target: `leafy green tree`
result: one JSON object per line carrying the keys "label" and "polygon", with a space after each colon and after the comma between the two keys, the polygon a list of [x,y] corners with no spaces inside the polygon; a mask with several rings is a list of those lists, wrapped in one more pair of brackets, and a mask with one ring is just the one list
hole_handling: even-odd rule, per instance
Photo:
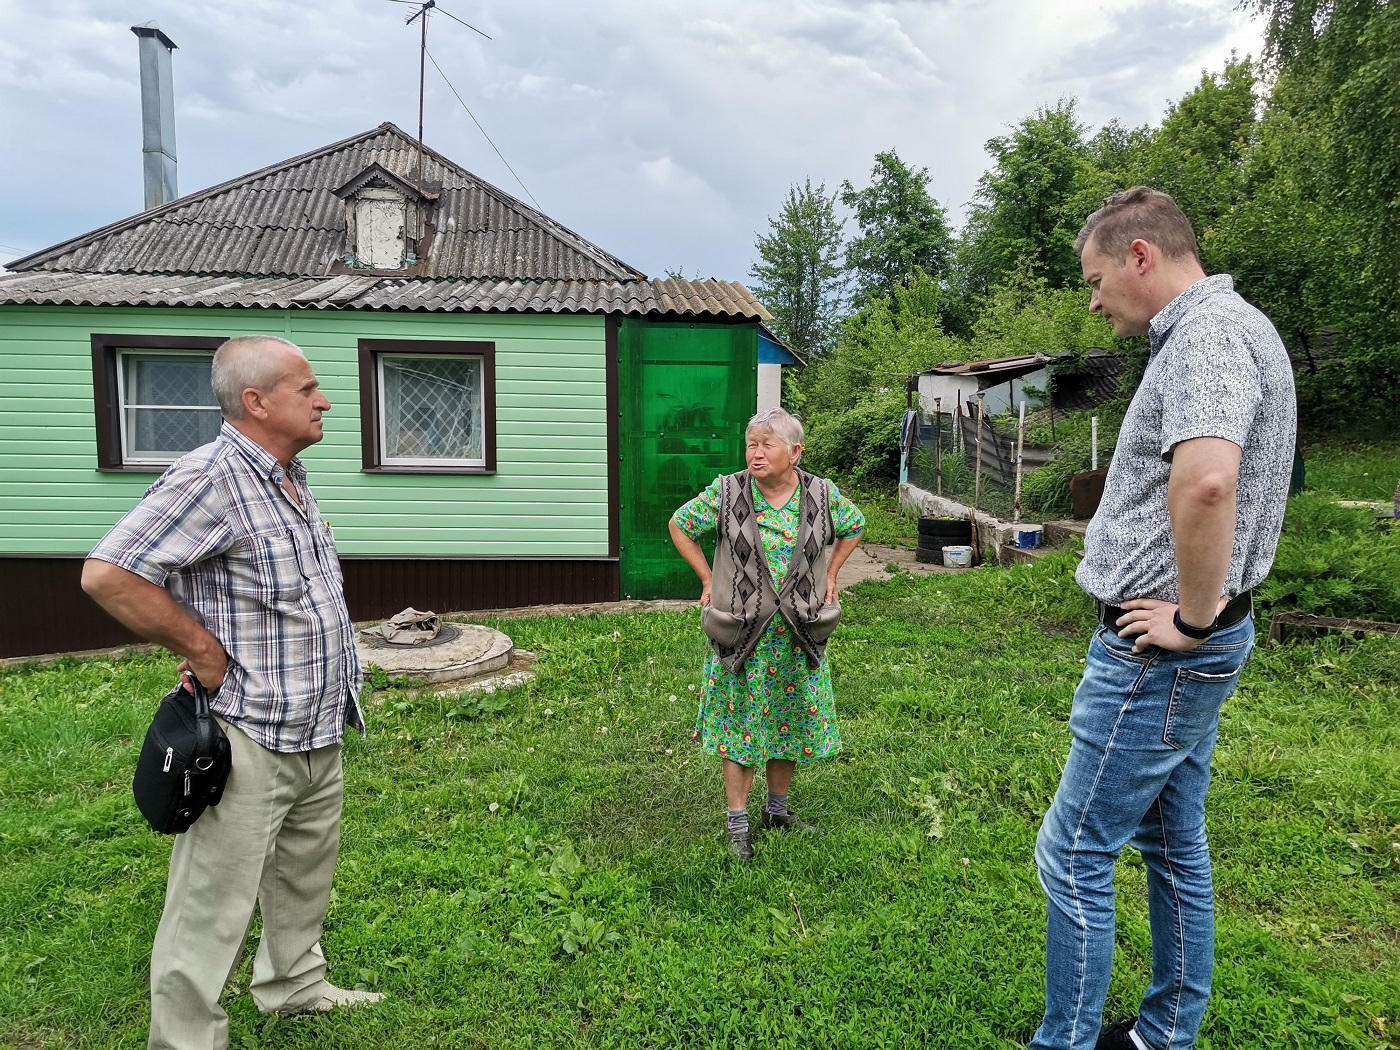
{"label": "leafy green tree", "polygon": [[1242,198],[1245,179],[1245,158],[1254,138],[1256,123],[1256,71],[1249,59],[1231,59],[1221,74],[1205,73],[1196,88],[1170,107],[1160,127],[1136,152],[1134,163],[1117,172],[1122,181],[1113,189],[1122,189],[1133,184],[1145,184],[1172,195],[1195,227],[1208,270],[1216,267],[1211,251],[1216,229]]}
{"label": "leafy green tree", "polygon": [[1285,107],[1271,106],[1262,121],[1242,169],[1243,178],[1239,202],[1202,236],[1202,250],[1216,268],[1232,273],[1238,289],[1270,317],[1293,354],[1299,374],[1300,405],[1317,415],[1334,410],[1335,378],[1320,375],[1327,348],[1321,345],[1324,331],[1339,320],[1338,301],[1350,296],[1345,264],[1348,216],[1339,215],[1330,197],[1325,174],[1331,149],[1329,130]]}
{"label": "leafy green tree", "polygon": [[1010,134],[991,139],[985,147],[996,163],[979,181],[976,199],[963,234],[959,253],[964,279],[973,294],[985,295],[1023,262],[1055,288],[1081,283],[1082,276],[1072,243],[1086,216],[1100,203],[1107,184],[1084,137],[1086,129],[1075,114],[1076,101],[1067,98],[1051,109],[1040,109],[1020,123]]}
{"label": "leafy green tree", "polygon": [[914,169],[905,164],[893,149],[876,155],[869,186],[857,190],[848,180],[841,183],[840,202],[852,210],[861,234],[851,240],[846,249],[846,265],[856,281],[856,302],[868,305],[880,296],[892,296],[896,289],[909,287],[918,272],[937,280],[946,276],[953,249],[953,240],[944,209],[929,192],[927,168]]}
{"label": "leafy green tree", "polygon": [[946,291],[923,271],[916,271],[907,287],[898,286],[890,296],[881,296],[847,320],[835,349],[810,363],[797,380],[797,397],[787,402],[801,413],[808,432],[804,462],[812,469],[862,481],[889,481],[897,477],[899,424],[906,400],[906,376],[963,356],[964,344],[944,332],[941,323]]}
{"label": "leafy green tree", "polygon": [[1044,277],[1032,272],[1024,261],[984,302],[966,352],[969,358],[987,358],[1039,353],[1054,356],[1066,353],[1081,357],[1094,347],[1114,347],[1115,339],[1111,325],[1099,315],[1088,311],[1089,291],[1082,287],[1051,288]]}
{"label": "leafy green tree", "polygon": [[1126,187],[1133,184],[1145,162],[1143,154],[1152,142],[1154,131],[1147,125],[1129,129],[1114,117],[1086,143],[1091,164],[1101,173],[1106,187]]}
{"label": "leafy green tree", "polygon": [[769,220],[770,232],[759,237],[756,246],[760,259],[749,271],[755,279],[754,293],[773,315],[773,332],[788,346],[803,355],[818,354],[830,347],[843,308],[846,284],[841,262],[843,239],[842,224],[835,214],[835,194],[826,195],[824,183],[813,189],[808,178],[801,186],[791,186],[779,216]]}
{"label": "leafy green tree", "polygon": [[[1301,353],[1303,402],[1336,421],[1371,410],[1395,426],[1400,419],[1400,228],[1400,5],[1384,0],[1251,0],[1250,6],[1266,17],[1269,70],[1274,81],[1255,156],[1248,160],[1250,183],[1229,231],[1228,246],[1238,259],[1252,265],[1260,299],[1276,299],[1271,315],[1285,311],[1289,280],[1295,293],[1292,348]],[[1283,218],[1279,239],[1296,246],[1304,274],[1289,274],[1290,260],[1270,257],[1265,246],[1250,244],[1269,218]]]}

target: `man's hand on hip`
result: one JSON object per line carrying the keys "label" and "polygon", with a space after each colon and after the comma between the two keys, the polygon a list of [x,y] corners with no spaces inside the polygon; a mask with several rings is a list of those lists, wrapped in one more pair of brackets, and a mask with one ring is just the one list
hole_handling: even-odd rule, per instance
{"label": "man's hand on hip", "polygon": [[178,670],[182,676],[187,672],[194,674],[207,691],[212,692],[220,688],[227,674],[228,656],[221,646],[215,651],[197,658],[184,660],[178,665]]}
{"label": "man's hand on hip", "polygon": [[[1148,647],[1154,645],[1167,650],[1184,652],[1196,649],[1206,640],[1188,637],[1177,630],[1174,624],[1174,617],[1178,608],[1177,604],[1155,599],[1132,599],[1122,603],[1121,608],[1126,612],[1117,622],[1119,637],[1135,639],[1134,652],[1141,653]],[[1217,612],[1227,603],[1227,599],[1221,598]]]}
{"label": "man's hand on hip", "polygon": [[84,562],[81,586],[106,612],[133,632],[184,657],[179,670],[192,670],[207,689],[212,691],[222,685],[227,669],[228,656],[221,642],[172,598],[165,589],[124,568],[91,557]]}

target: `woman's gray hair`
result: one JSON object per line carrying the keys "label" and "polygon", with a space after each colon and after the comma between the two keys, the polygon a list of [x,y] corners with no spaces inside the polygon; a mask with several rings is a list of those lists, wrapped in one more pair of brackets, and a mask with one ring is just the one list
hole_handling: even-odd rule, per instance
{"label": "woman's gray hair", "polygon": [[211,368],[211,388],[225,418],[236,421],[243,417],[244,409],[242,398],[243,391],[250,388],[269,392],[279,382],[286,369],[278,355],[265,352],[271,345],[280,346],[304,356],[304,352],[295,344],[283,338],[269,335],[245,335],[229,339],[219,346],[213,357]]}
{"label": "woman's gray hair", "polygon": [[752,417],[745,428],[745,436],[755,431],[772,433],[786,443],[789,448],[802,445],[804,441],[804,429],[799,419],[780,407],[760,411]]}

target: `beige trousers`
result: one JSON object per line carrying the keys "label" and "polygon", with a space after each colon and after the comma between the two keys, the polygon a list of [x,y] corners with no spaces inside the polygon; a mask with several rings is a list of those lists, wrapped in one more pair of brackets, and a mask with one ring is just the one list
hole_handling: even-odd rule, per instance
{"label": "beige trousers", "polygon": [[233,767],[222,799],[174,842],[164,909],[154,943],[151,972],[152,1019],[148,1045],[151,1050],[225,1050],[228,1044],[228,1017],[217,1001],[239,962],[257,905],[264,923],[249,988],[260,1011],[302,1008],[322,995],[326,965],[319,942],[328,905],[339,841],[343,788],[340,745],[287,754],[269,751],[220,719],[230,741]]}

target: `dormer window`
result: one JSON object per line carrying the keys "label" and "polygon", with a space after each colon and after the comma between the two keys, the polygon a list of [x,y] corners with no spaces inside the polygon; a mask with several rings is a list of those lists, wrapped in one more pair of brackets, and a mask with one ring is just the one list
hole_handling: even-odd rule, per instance
{"label": "dormer window", "polygon": [[389,171],[377,163],[373,163],[333,192],[345,202],[346,233],[345,262],[349,267],[379,271],[403,269],[416,264],[420,257],[420,244],[425,244],[429,220],[428,212],[436,195],[425,191],[421,193],[413,183]]}
{"label": "dormer window", "polygon": [[407,225],[407,201],[402,195],[390,189],[370,186],[363,189],[354,198],[354,208],[356,239],[354,255],[361,265],[377,269],[398,269],[403,266],[407,253],[405,233]]}

